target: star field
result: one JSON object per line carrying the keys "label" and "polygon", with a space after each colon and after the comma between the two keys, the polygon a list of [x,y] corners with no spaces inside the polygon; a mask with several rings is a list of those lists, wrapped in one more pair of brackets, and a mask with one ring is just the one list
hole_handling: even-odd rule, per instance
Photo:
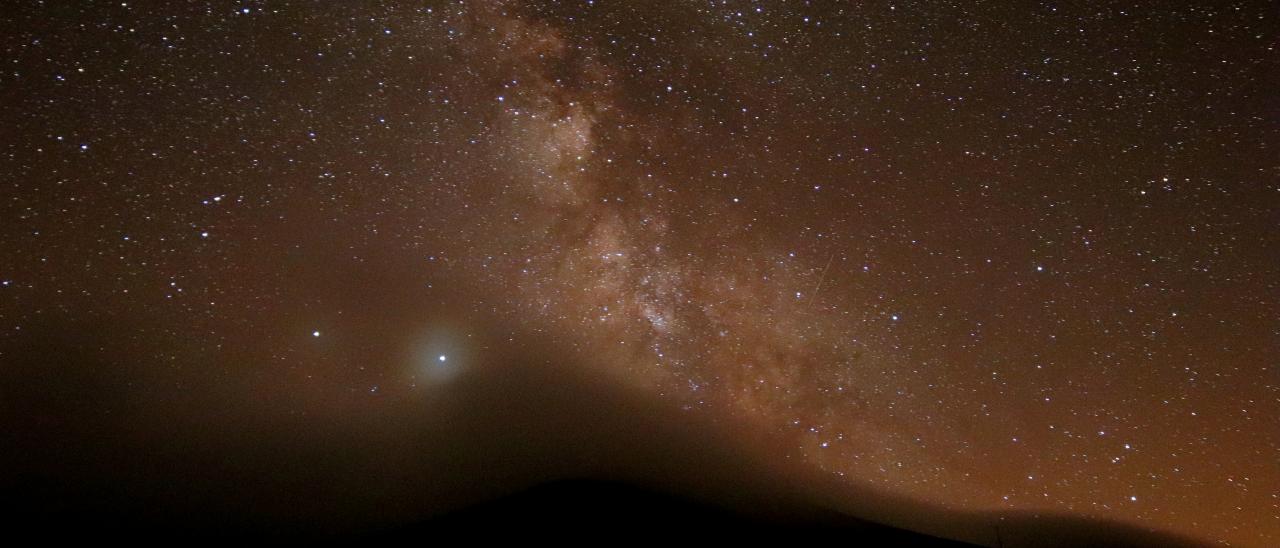
{"label": "star field", "polygon": [[[3,16],[0,217],[0,363],[58,331],[97,333],[81,350],[112,373],[98,390],[129,395],[99,408],[117,414],[155,400],[245,401],[257,417],[313,416],[318,424],[411,409],[465,375],[504,375],[487,355],[524,352],[518,341],[536,339],[602,377],[699,416],[733,417],[783,439],[794,461],[838,480],[952,508],[980,511],[1041,511],[1117,520],[1210,542],[1259,547],[1280,542],[1280,255],[1276,9],[1265,3],[1056,3],[479,1],[406,2],[26,2]],[[5,389],[26,382],[11,372]]]}

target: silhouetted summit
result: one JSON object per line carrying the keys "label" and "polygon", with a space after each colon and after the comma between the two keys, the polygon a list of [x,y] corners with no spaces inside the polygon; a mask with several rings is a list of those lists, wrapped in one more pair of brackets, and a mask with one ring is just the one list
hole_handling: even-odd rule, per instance
{"label": "silhouetted summit", "polygon": [[662,538],[772,539],[807,540],[838,538],[843,545],[943,546],[954,547],[974,545],[929,536],[855,518],[821,507],[776,506],[765,508],[731,508],[706,499],[685,496],[622,482],[588,479],[569,479],[544,483],[510,495],[481,503],[414,524],[381,530],[367,535],[376,540],[410,540],[443,533],[468,535],[478,539],[490,538],[527,537],[552,540],[615,539],[619,537]]}

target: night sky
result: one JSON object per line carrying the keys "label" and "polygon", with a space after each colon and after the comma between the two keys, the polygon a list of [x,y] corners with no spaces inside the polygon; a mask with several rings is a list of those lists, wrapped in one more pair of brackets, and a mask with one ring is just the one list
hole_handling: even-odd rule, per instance
{"label": "night sky", "polygon": [[[157,2],[21,1],[0,14],[0,408],[13,452],[5,473],[125,486],[137,478],[103,462],[189,462],[174,478],[225,471],[249,484],[271,475],[272,446],[336,447],[372,462],[423,460],[414,477],[466,494],[471,480],[511,486],[530,467],[563,475],[609,463],[574,456],[588,440],[620,444],[608,428],[571,440],[534,434],[543,402],[610,400],[613,389],[636,395],[631,417],[707,423],[729,443],[750,439],[758,461],[810,473],[793,490],[875,492],[962,512],[1041,512],[1112,520],[1249,547],[1280,544],[1280,94],[1279,11],[1273,3],[678,1]],[[520,468],[494,481],[489,469],[457,464],[476,456]],[[540,379],[499,398],[467,396],[524,377]],[[341,476],[339,464],[308,476],[303,457],[282,466],[312,479]],[[370,484],[416,484],[369,465]],[[658,427],[634,434],[647,444],[665,436]],[[359,503],[377,509],[380,491],[371,487]],[[521,465],[534,452],[560,464]]]}

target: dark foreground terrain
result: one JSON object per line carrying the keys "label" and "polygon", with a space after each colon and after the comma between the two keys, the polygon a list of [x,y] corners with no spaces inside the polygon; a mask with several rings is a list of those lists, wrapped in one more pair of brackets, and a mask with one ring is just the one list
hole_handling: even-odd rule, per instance
{"label": "dark foreground terrain", "polygon": [[[557,480],[415,522],[336,530],[329,524],[246,519],[220,514],[179,515],[100,491],[97,499],[54,499],[49,491],[38,495],[7,490],[3,498],[12,506],[0,521],[9,533],[28,538],[71,541],[146,541],[167,542],[259,540],[332,543],[427,543],[460,539],[472,541],[524,541],[577,542],[734,540],[813,543],[831,541],[843,546],[908,546],[959,547],[980,545],[932,536],[852,517],[827,508],[763,503],[751,508],[728,506],[705,498],[684,496],[620,482],[597,480]],[[1197,546],[1187,540],[1115,525],[1072,518],[1010,517],[992,536],[991,546],[1069,547],[1074,546],[1158,547]]]}
{"label": "dark foreground terrain", "polygon": [[101,541],[252,540],[421,543],[458,538],[579,540],[588,542],[768,539],[791,542],[832,541],[844,545],[1131,546],[1191,546],[1189,542],[1124,525],[1063,516],[992,514],[927,504],[848,482],[797,463],[778,434],[708,413],[681,410],[591,374],[588,367],[544,363],[522,357],[541,354],[533,343],[514,346],[519,352],[488,357],[500,366],[460,376],[444,389],[372,399],[368,394],[305,400],[306,390],[237,384],[218,376],[174,390],[169,378],[101,355],[112,339],[87,335],[108,330],[49,329],[20,352],[8,352],[0,378],[0,526],[10,538]]}
{"label": "dark foreground terrain", "polygon": [[539,485],[525,491],[450,513],[420,523],[356,535],[373,540],[410,540],[442,533],[466,535],[479,539],[530,535],[534,538],[608,541],[642,539],[691,540],[695,539],[786,540],[798,541],[838,539],[845,545],[973,546],[969,544],[934,537],[853,518],[822,508],[774,508],[750,510],[731,509],[714,503],[614,482],[587,480],[564,480]]}
{"label": "dark foreground terrain", "polygon": [[342,531],[327,531],[323,524],[290,523],[286,525],[233,518],[224,522],[216,515],[175,515],[160,509],[141,508],[133,501],[113,498],[103,491],[101,500],[49,500],[10,512],[4,520],[6,530],[48,539],[73,540],[228,541],[263,539],[288,541],[369,542],[408,543],[451,539],[488,540],[536,539],[554,541],[696,540],[764,540],[813,541],[837,538],[843,545],[973,546],[861,520],[822,508],[773,507],[742,510],[702,500],[616,482],[592,480],[558,480],[413,523]]}

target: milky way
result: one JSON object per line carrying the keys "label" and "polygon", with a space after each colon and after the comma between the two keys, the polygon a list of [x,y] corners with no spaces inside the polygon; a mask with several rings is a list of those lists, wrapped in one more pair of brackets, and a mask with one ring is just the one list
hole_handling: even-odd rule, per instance
{"label": "milky way", "polygon": [[1201,6],[856,4],[837,2],[598,2],[262,3],[58,6],[29,5],[6,17],[3,134],[6,161],[0,235],[0,339],[10,356],[58,324],[115,331],[88,350],[164,392],[267,394],[256,414],[335,416],[416,401],[483,363],[486,349],[531,336],[559,349],[588,371],[694,413],[733,417],[776,435],[802,464],[847,483],[968,510],[1040,510],[1120,520],[1212,541],[1264,546],[1280,539],[1279,247],[1280,183],[1273,143],[1277,130],[1275,9],[1266,5]]}

